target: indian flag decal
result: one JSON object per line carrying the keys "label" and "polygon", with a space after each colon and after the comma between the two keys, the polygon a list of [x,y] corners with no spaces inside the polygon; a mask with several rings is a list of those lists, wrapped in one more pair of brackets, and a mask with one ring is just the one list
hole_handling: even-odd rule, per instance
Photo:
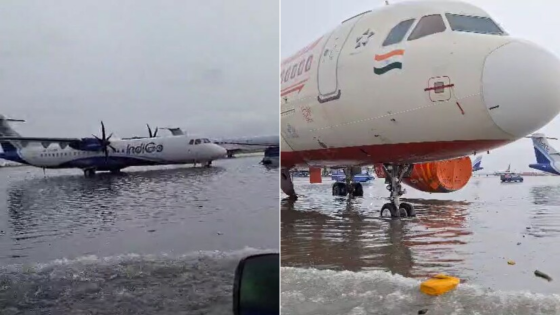
{"label": "indian flag decal", "polygon": [[404,54],[404,50],[400,49],[396,49],[387,53],[379,55],[375,55],[376,66],[374,68],[374,74],[381,75],[385,73],[394,69],[402,69],[402,58]]}

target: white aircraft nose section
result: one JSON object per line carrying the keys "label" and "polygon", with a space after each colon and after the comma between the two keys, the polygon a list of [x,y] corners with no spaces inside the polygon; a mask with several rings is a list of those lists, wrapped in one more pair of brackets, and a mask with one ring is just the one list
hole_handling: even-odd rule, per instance
{"label": "white aircraft nose section", "polygon": [[213,150],[215,152],[216,158],[220,158],[226,156],[227,154],[227,150],[224,148],[218,145],[214,145]]}
{"label": "white aircraft nose section", "polygon": [[560,111],[560,60],[553,54],[531,43],[519,41],[513,41],[489,53],[485,61],[482,79],[482,85],[484,101],[494,122],[504,131],[515,137],[523,137],[548,124]]}

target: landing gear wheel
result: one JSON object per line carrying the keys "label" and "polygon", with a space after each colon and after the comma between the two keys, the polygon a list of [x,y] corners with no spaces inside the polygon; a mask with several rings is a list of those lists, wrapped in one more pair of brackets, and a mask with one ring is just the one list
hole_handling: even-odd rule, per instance
{"label": "landing gear wheel", "polygon": [[87,177],[93,177],[95,174],[95,170],[93,169],[84,169],[84,176]]}
{"label": "landing gear wheel", "polygon": [[212,162],[213,161],[209,161],[205,163],[204,166],[205,167],[209,168],[210,166],[211,168]]}
{"label": "landing gear wheel", "polygon": [[364,193],[363,191],[363,187],[361,183],[353,183],[353,195],[357,197],[363,197]]}
{"label": "landing gear wheel", "polygon": [[407,217],[416,217],[416,213],[414,208],[411,204],[407,203],[401,203],[399,207],[402,213],[403,209],[404,211],[405,212]]}
{"label": "landing gear wheel", "polygon": [[399,218],[396,207],[393,203],[387,203],[383,205],[381,209],[380,215],[382,218],[387,210],[392,218]]}
{"label": "landing gear wheel", "polygon": [[337,182],[333,184],[332,191],[332,195],[335,196],[346,196],[348,192],[347,193],[347,189],[346,184],[338,182]]}

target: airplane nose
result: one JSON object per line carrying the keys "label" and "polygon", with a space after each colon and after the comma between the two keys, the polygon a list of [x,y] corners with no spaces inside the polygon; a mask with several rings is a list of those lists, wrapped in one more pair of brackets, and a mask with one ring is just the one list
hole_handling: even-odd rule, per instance
{"label": "airplane nose", "polygon": [[495,124],[504,131],[517,138],[525,136],[539,129],[549,123],[560,111],[560,60],[554,55],[546,50],[531,43],[519,41],[512,41],[490,53],[486,58],[483,70],[482,85],[484,102]]}
{"label": "airplane nose", "polygon": [[228,151],[224,148],[218,145],[216,145],[215,150],[217,159],[218,158],[220,158],[226,156],[227,152]]}

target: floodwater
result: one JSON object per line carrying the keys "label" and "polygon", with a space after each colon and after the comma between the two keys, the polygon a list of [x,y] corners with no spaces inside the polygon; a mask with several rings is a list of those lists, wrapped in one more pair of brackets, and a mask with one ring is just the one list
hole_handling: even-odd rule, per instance
{"label": "floodwater", "polygon": [[[418,218],[399,220],[379,219],[379,211],[389,194],[382,179],[377,179],[364,187],[364,197],[351,200],[331,196],[331,180],[323,178],[323,184],[309,184],[308,179],[295,178],[296,191],[301,197],[294,203],[283,199],[281,208],[282,314],[352,314],[417,314],[420,309],[428,309],[428,314],[560,314],[560,181],[560,177],[526,177],[523,183],[501,184],[498,177],[473,177],[467,186],[458,192],[446,194],[428,194],[409,188],[403,200],[412,203],[417,209]],[[456,290],[438,297],[426,296],[419,291],[420,282],[439,272],[460,278],[461,283]],[[551,276],[554,280],[549,282],[534,275],[536,269]],[[509,265],[508,260],[513,260],[516,265]]]}
{"label": "floodwater", "polygon": [[122,175],[99,174],[94,178],[86,178],[77,170],[47,170],[45,178],[42,170],[30,167],[0,168],[0,314],[232,314],[232,287],[235,267],[241,257],[260,252],[278,252],[278,191],[278,169],[269,169],[259,164],[260,155],[215,161],[212,168],[172,167],[132,168]]}

